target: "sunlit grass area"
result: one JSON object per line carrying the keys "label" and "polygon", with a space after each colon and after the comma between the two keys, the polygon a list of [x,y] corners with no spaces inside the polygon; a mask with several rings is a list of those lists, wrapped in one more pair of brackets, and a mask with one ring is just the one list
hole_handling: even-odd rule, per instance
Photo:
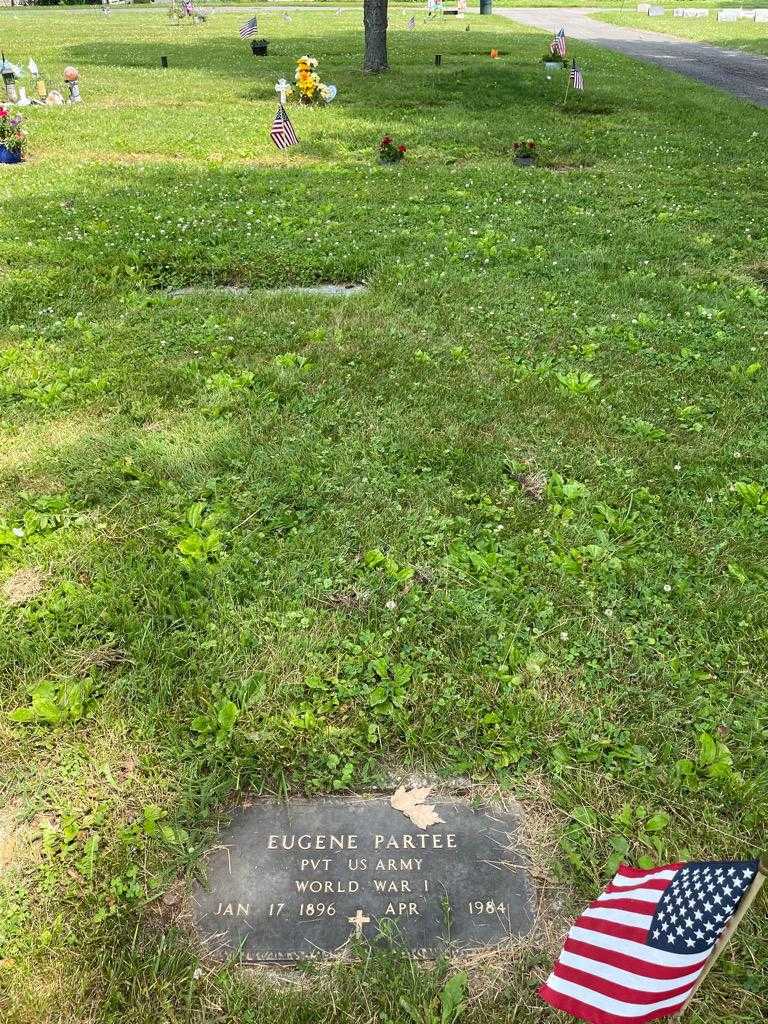
{"label": "sunlit grass area", "polygon": [[[539,62],[546,37],[494,17],[405,28],[407,11],[390,16],[390,75],[362,77],[360,14],[265,14],[259,22],[271,55],[255,59],[236,33],[242,15],[214,13],[205,27],[170,26],[164,12],[0,12],[4,52],[19,65],[33,56],[52,86],[69,62],[81,69],[82,105],[28,111],[29,161],[0,170],[0,1009],[8,1024],[408,1021],[400,1000],[429,1004],[447,971],[380,953],[353,967],[280,979],[207,960],[184,925],[182,892],[237,794],[341,793],[374,787],[406,769],[497,785],[519,797],[551,834],[539,878],[570,913],[595,895],[616,863],[756,855],[765,838],[768,730],[765,694],[768,555],[768,441],[765,424],[768,257],[765,112],[652,67],[574,43],[587,91],[563,104],[565,80],[546,81]],[[767,930],[760,910],[749,917],[688,1016],[692,1024],[765,1019]],[[552,953],[535,945],[472,970],[467,1023],[555,1020],[534,994]],[[280,154],[267,136],[276,107],[275,83],[308,51],[339,95],[326,110],[289,106],[301,145]],[[318,283],[363,283],[368,290],[338,299],[280,290]],[[402,164],[380,166],[376,146],[385,132],[408,147]],[[535,139],[539,165],[524,171],[512,163],[514,141]]]}
{"label": "sunlit grass area", "polygon": [[715,10],[710,12],[708,18],[688,18],[674,17],[671,8],[666,16],[652,17],[638,12],[622,11],[601,13],[596,16],[601,20],[618,25],[626,25],[651,31],[661,32],[698,42],[710,43],[728,49],[738,49],[755,53],[768,55],[768,22],[757,22],[745,19],[734,22],[718,22]]}

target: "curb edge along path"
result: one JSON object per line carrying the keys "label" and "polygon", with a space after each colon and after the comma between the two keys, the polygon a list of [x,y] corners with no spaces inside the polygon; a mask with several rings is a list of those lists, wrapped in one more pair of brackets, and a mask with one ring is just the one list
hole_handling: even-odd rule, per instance
{"label": "curb edge along path", "polygon": [[561,26],[565,26],[567,36],[603,47],[643,61],[649,62],[715,87],[762,107],[768,108],[768,58],[706,44],[698,44],[661,33],[602,23],[588,16],[600,8],[575,9],[571,8],[495,8],[494,13],[531,27],[555,33]]}

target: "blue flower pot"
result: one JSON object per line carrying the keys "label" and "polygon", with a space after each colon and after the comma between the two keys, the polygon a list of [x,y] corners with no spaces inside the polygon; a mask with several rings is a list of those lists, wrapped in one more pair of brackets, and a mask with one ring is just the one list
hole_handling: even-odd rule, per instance
{"label": "blue flower pot", "polygon": [[0,164],[14,164],[22,162],[22,157],[21,153],[9,149],[3,145],[0,144]]}

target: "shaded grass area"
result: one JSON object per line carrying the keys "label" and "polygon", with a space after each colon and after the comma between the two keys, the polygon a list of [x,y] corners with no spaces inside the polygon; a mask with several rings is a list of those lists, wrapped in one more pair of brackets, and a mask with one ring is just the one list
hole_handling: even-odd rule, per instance
{"label": "shaded grass area", "polygon": [[625,11],[600,13],[594,16],[600,20],[619,25],[666,33],[683,39],[716,45],[725,49],[736,50],[768,55],[768,23],[745,20],[734,22],[717,22],[715,12],[710,12],[709,18],[693,19],[674,17],[670,9],[668,16],[650,18],[643,14]]}
{"label": "shaded grass area", "polygon": [[[177,881],[193,875],[223,809],[237,793],[343,792],[377,784],[394,768],[497,781],[560,824],[547,877],[564,887],[567,909],[593,896],[620,855],[634,862],[755,854],[764,838],[766,801],[765,606],[768,461],[764,414],[767,272],[765,114],[706,89],[587,46],[576,51],[590,90],[563,111],[561,83],[546,83],[536,63],[544,38],[493,18],[407,33],[392,19],[391,76],[362,78],[358,16],[265,21],[273,55],[257,62],[237,38],[238,15],[218,15],[205,29],[171,28],[157,11],[90,19],[55,13],[1,19],[10,60],[33,54],[51,81],[66,62],[79,64],[85,102],[75,109],[30,110],[31,160],[1,178],[0,315],[0,585],[23,569],[42,569],[39,595],[19,606],[0,601],[0,767],[5,814],[0,825],[0,1004],[8,1021],[405,1021],[400,996],[415,1004],[441,989],[446,969],[425,970],[393,954],[283,989],[206,961],[174,916]],[[691,1021],[764,1019],[766,929],[755,913],[691,1013]],[[467,1021],[554,1021],[533,995],[549,955],[529,949],[492,977],[474,970]],[[266,137],[275,106],[274,83],[308,49],[340,96],[327,111],[290,108],[302,145],[279,155]],[[368,293],[342,301],[265,292],[276,284],[367,281]],[[250,284],[248,295],[169,297],[168,288],[193,284]],[[401,166],[379,167],[374,150],[385,131],[409,146]],[[535,138],[541,166],[521,172],[510,161],[514,140]]]}

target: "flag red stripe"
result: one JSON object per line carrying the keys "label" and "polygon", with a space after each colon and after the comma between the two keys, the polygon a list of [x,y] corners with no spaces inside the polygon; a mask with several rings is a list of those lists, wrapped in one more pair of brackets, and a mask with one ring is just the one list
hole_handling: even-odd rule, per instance
{"label": "flag red stripe", "polygon": [[[678,1008],[674,1006],[655,1010],[645,1014],[628,1017],[613,1014],[599,1008],[550,989],[546,984],[539,989],[539,996],[551,1005],[591,1024],[640,1024],[674,1014]],[[686,1000],[681,999],[680,1006]]]}
{"label": "flag red stripe", "polygon": [[652,1004],[657,1003],[664,999],[670,999],[678,995],[686,997],[694,983],[694,979],[681,986],[670,987],[669,990],[648,992],[622,985],[583,971],[577,968],[558,962],[553,967],[553,974],[568,981],[612,998],[632,1004]]}
{"label": "flag red stripe", "polygon": [[595,900],[589,906],[590,909],[610,910],[623,910],[652,917],[656,908],[653,902],[629,898],[619,898],[608,900]]}
{"label": "flag red stripe", "polygon": [[580,916],[575,923],[577,927],[594,931],[614,937],[643,944],[647,943],[648,935],[648,929],[624,925],[602,919],[586,916]]}
{"label": "flag red stripe", "polygon": [[659,872],[672,870],[676,871],[684,866],[684,862],[676,862],[660,866],[650,871],[646,869],[636,868],[625,864],[621,864],[618,870],[617,874],[631,879],[652,875]]}
{"label": "flag red stripe", "polygon": [[570,952],[593,960],[649,978],[674,981],[695,973],[700,970],[702,964],[685,967],[676,968],[658,965],[623,954],[592,945],[570,937],[565,940],[564,948]]}

